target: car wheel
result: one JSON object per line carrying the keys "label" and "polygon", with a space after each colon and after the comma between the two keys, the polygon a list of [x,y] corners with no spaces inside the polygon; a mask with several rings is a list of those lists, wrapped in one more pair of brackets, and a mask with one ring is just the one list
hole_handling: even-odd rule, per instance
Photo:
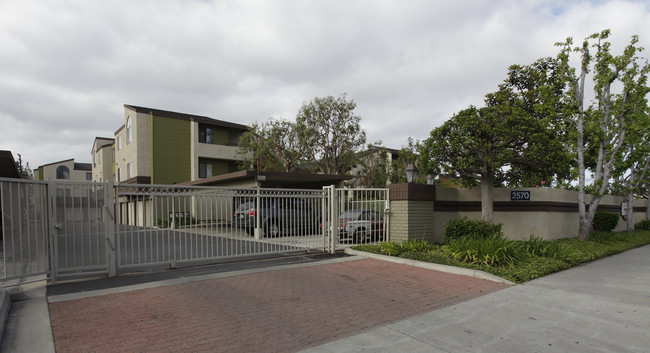
{"label": "car wheel", "polygon": [[280,228],[275,221],[270,221],[266,223],[265,232],[265,236],[268,237],[274,238],[279,236],[280,234]]}
{"label": "car wheel", "polygon": [[365,242],[367,238],[367,233],[364,227],[359,229],[357,229],[354,233],[354,238],[356,242],[360,244]]}

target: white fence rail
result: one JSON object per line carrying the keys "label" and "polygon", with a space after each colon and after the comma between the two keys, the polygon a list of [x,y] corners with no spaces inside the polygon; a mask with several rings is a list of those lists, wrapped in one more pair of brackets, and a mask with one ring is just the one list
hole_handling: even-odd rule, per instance
{"label": "white fence rail", "polygon": [[331,187],[318,190],[204,187],[124,184],[53,181],[47,182],[0,179],[1,185],[3,246],[0,279],[22,278],[33,275],[49,275],[52,281],[79,276],[108,275],[154,268],[172,268],[182,265],[213,263],[238,258],[333,251],[358,243],[388,240],[387,189],[335,189]]}
{"label": "white fence rail", "polygon": [[50,218],[48,206],[47,183],[42,182],[4,181],[7,179],[0,179],[0,208],[1,214],[0,220],[2,239],[1,279],[25,278],[24,277],[47,274],[50,267],[48,242]]}

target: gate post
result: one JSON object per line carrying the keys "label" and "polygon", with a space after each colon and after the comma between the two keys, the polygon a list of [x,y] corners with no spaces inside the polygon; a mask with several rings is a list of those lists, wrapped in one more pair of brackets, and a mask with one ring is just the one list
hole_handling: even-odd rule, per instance
{"label": "gate post", "polygon": [[58,228],[56,223],[57,219],[56,210],[56,184],[48,178],[47,187],[47,205],[49,220],[48,234],[50,258],[51,283],[56,283],[58,256],[58,243],[57,230]]}
{"label": "gate post", "polygon": [[338,215],[338,194],[337,190],[334,185],[326,187],[323,187],[327,194],[327,207],[324,211],[327,215],[327,226],[326,233],[328,237],[327,250],[329,253],[333,253],[336,251],[336,247],[338,238],[338,222],[339,224]]}
{"label": "gate post", "polygon": [[116,250],[115,251],[116,243],[116,238],[115,213],[117,196],[113,181],[111,180],[106,182],[104,188],[104,220],[105,224],[106,256],[109,277],[113,277],[116,276],[117,265]]}

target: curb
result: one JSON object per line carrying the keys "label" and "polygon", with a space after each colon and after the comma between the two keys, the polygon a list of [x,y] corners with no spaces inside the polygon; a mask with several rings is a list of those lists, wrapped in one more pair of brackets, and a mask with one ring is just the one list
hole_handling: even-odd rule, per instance
{"label": "curb", "polygon": [[354,250],[350,248],[346,248],[344,253],[351,255],[360,256],[412,266],[422,268],[448,273],[460,275],[502,283],[514,286],[517,284],[515,283],[503,278],[487,273],[483,271],[451,266],[440,264],[412,260],[391,256],[377,254]]}

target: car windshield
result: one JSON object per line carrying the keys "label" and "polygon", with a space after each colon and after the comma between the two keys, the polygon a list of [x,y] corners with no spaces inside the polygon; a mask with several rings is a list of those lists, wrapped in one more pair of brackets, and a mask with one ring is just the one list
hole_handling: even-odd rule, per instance
{"label": "car windshield", "polygon": [[347,210],[349,211],[344,211],[339,217],[339,218],[350,219],[356,219],[360,216],[362,211],[360,210]]}

